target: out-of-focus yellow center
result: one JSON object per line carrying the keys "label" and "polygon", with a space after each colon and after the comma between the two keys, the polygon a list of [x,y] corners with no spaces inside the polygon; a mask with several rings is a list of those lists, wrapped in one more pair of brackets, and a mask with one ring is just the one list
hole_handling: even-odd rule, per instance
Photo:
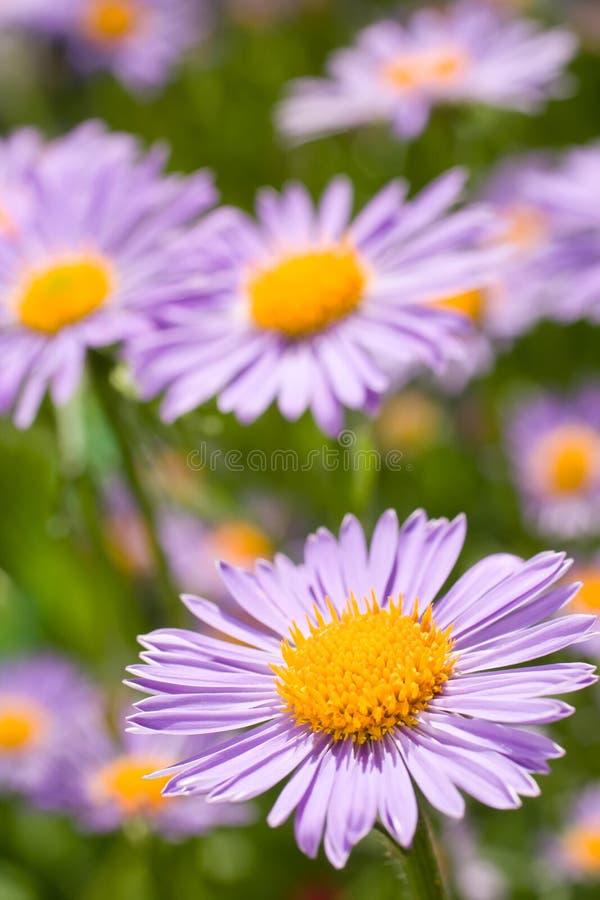
{"label": "out-of-focus yellow center", "polygon": [[12,218],[6,210],[0,206],[0,234],[6,237],[8,237],[15,233],[15,225]]}
{"label": "out-of-focus yellow center", "polygon": [[152,756],[132,753],[122,755],[105,766],[95,775],[92,789],[96,798],[100,801],[116,803],[123,815],[129,816],[156,813],[170,800],[162,795],[162,791],[169,779],[168,776],[149,779],[145,777],[169,765],[170,761]]}
{"label": "out-of-focus yellow center", "polygon": [[483,290],[473,290],[437,299],[432,304],[438,308],[459,313],[475,321],[480,319],[484,307],[485,297]]}
{"label": "out-of-focus yellow center", "polygon": [[138,23],[141,12],[137,0],[91,0],[89,8],[85,17],[84,28],[86,32],[92,39],[107,43],[113,43],[118,42],[129,36],[135,29]]}
{"label": "out-of-focus yellow center", "polygon": [[420,620],[416,607],[411,615],[403,615],[401,602],[391,601],[383,608],[373,595],[363,611],[353,596],[341,616],[328,600],[331,621],[327,621],[315,607],[309,635],[305,636],[294,623],[289,639],[282,643],[284,665],[273,667],[277,677],[277,689],[297,724],[307,726],[315,732],[327,732],[335,741],[350,738],[357,744],[380,739],[399,725],[415,725],[417,715],[441,689],[450,676],[455,662],[449,628],[443,631],[434,624],[430,606]]}
{"label": "out-of-focus yellow center", "polygon": [[589,488],[600,478],[600,434],[586,425],[563,426],[542,438],[537,448],[537,463],[540,467],[545,488],[553,494],[573,494]]}
{"label": "out-of-focus yellow center", "polygon": [[46,728],[46,714],[42,709],[28,699],[10,698],[4,700],[0,699],[0,753],[16,753],[24,751],[36,743]]}
{"label": "out-of-focus yellow center", "polygon": [[112,290],[112,271],[104,260],[88,257],[82,257],[32,272],[26,279],[17,302],[18,315],[22,324],[32,329],[49,334],[55,334],[63,328],[79,321],[100,308],[106,301]]}
{"label": "out-of-focus yellow center", "polygon": [[582,586],[573,600],[572,606],[582,612],[600,615],[600,567],[594,567],[590,566],[576,569],[573,575],[574,581],[582,581]]}
{"label": "out-of-focus yellow center", "polygon": [[216,557],[232,564],[241,566],[252,562],[258,558],[269,558],[272,554],[272,545],[266,534],[254,525],[244,522],[230,522],[217,526],[213,531],[211,537]]}
{"label": "out-of-focus yellow center", "polygon": [[525,251],[533,250],[543,242],[547,233],[547,224],[540,210],[526,205],[516,205],[504,212],[505,227],[502,237],[505,242]]}
{"label": "out-of-focus yellow center", "polygon": [[384,449],[391,450],[400,448],[421,449],[434,442],[444,424],[442,408],[423,393],[408,390],[387,400],[375,424],[378,440]]}
{"label": "out-of-focus yellow center", "polygon": [[600,873],[600,827],[586,826],[580,826],[570,831],[563,839],[563,846],[570,861],[578,868],[588,873]]}
{"label": "out-of-focus yellow center", "polygon": [[278,331],[291,338],[298,338],[320,330],[351,313],[361,302],[366,282],[366,273],[356,251],[345,243],[336,247],[290,256],[271,266],[252,273],[247,282],[251,308],[251,316],[257,326]]}
{"label": "out-of-focus yellow center", "polygon": [[148,575],[152,570],[152,557],[148,542],[147,532],[143,521],[137,512],[121,510],[108,516],[104,524],[104,532],[108,551],[114,563],[125,572],[135,575]]}
{"label": "out-of-focus yellow center", "polygon": [[469,66],[469,60],[467,55],[462,49],[449,47],[432,50],[407,53],[385,64],[383,71],[384,80],[393,87],[401,91],[407,91],[421,87],[426,88],[441,89],[453,86],[463,78]]}

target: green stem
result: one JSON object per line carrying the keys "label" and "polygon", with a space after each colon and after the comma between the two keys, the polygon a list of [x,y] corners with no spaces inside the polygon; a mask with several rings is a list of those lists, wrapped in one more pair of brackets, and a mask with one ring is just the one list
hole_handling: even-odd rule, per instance
{"label": "green stem", "polygon": [[419,811],[419,819],[412,845],[408,851],[400,847],[381,826],[376,826],[378,831],[384,836],[390,853],[399,863],[399,880],[401,888],[400,896],[405,900],[447,900],[448,895],[445,889],[439,865],[432,841],[430,830],[422,807]]}
{"label": "green stem", "polygon": [[155,513],[136,465],[134,448],[123,417],[120,413],[121,399],[120,394],[112,386],[110,380],[110,368],[100,355],[90,354],[90,370],[92,384],[106,423],[110,429],[119,453],[126,481],[132,496],[135,501],[145,528],[148,542],[153,557],[155,571],[160,589],[165,622],[176,624],[180,620],[181,612],[177,590],[172,581],[169,566],[160,542]]}

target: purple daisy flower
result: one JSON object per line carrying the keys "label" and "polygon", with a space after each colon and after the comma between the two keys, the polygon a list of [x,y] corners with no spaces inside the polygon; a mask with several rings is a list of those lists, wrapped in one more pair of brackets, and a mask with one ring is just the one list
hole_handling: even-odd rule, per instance
{"label": "purple daisy flower", "polygon": [[147,778],[159,769],[172,765],[180,759],[195,755],[214,745],[210,738],[185,738],[169,735],[124,734],[118,742],[101,725],[88,734],[85,747],[80,747],[77,756],[63,756],[48,774],[43,788],[34,799],[40,807],[49,811],[68,813],[86,830],[102,832],[115,830],[132,821],[142,821],[151,829],[172,840],[202,834],[221,826],[237,826],[247,824],[253,819],[250,805],[224,804],[219,807],[209,804],[202,797],[170,798],[163,796],[162,790],[169,777]]}
{"label": "purple daisy flower", "polygon": [[563,69],[576,51],[575,36],[565,29],[543,31],[531,20],[508,17],[476,0],[463,0],[441,10],[432,8],[418,10],[403,24],[388,20],[373,25],[360,33],[353,48],[335,52],[329,61],[327,79],[302,79],[293,83],[278,112],[278,122],[283,133],[294,139],[305,140],[380,121],[389,121],[395,133],[403,138],[413,138],[425,128],[432,108],[439,104],[479,103],[531,113],[539,110],[547,98],[561,93]]}
{"label": "purple daisy flower", "polygon": [[600,529],[600,388],[594,384],[566,397],[549,394],[535,395],[523,401],[513,410],[507,425],[507,442],[514,475],[521,493],[527,518],[544,534],[570,538],[597,533]]}
{"label": "purple daisy flower", "polygon": [[[175,236],[216,200],[211,175],[203,171],[187,178],[163,175],[165,153],[158,146],[144,156],[133,137],[107,133],[99,123],[86,123],[66,137],[46,145],[28,172],[3,187],[2,203],[8,223],[0,237],[0,287],[4,300],[0,308],[0,354],[4,363],[0,376],[0,413],[13,411],[15,423],[22,428],[30,425],[48,388],[56,405],[67,401],[80,381],[87,348],[111,345],[143,327],[150,306],[167,298],[176,299],[188,289]],[[6,159],[16,146],[35,143],[29,131],[10,138],[1,151]]]}
{"label": "purple daisy flower", "polygon": [[565,260],[555,244],[559,226],[555,216],[532,188],[538,174],[552,172],[551,159],[538,153],[506,160],[500,164],[487,181],[481,194],[481,200],[494,210],[498,218],[496,230],[491,239],[506,249],[506,258],[498,273],[498,278],[483,295],[479,312],[482,327],[486,333],[499,338],[512,338],[526,332],[539,320],[550,315],[552,297],[563,292],[561,279],[565,270]]}
{"label": "purple daisy flower", "polygon": [[561,873],[567,875],[572,881],[600,880],[600,781],[588,786],[577,796],[572,808],[568,823],[562,833],[552,844],[549,860],[553,868],[559,868]]}
{"label": "purple daisy flower", "polygon": [[577,148],[566,154],[561,164],[550,171],[539,171],[530,177],[529,193],[556,223],[560,239],[554,249],[554,256],[559,258],[556,267],[568,278],[568,290],[555,291],[551,313],[556,319],[570,321],[586,316],[596,322],[600,322],[600,217],[597,186],[600,176],[600,143],[589,146]]}
{"label": "purple daisy flower", "polygon": [[518,667],[584,639],[596,621],[592,617],[570,616],[545,621],[574,596],[577,586],[553,585],[565,575],[570,563],[563,554],[547,552],[526,561],[508,554],[491,555],[474,566],[434,603],[460,552],[465,536],[465,518],[430,520],[419,510],[400,527],[391,509],[379,519],[369,548],[359,522],[351,515],[344,520],[338,540],[324,528],[308,538],[302,566],[279,554],[272,564],[260,562],[252,573],[221,563],[221,574],[242,615],[250,615],[256,624],[250,625],[203,599],[184,595],[184,602],[203,624],[228,636],[229,641],[186,630],[162,629],[142,638],[144,664],[131,668],[136,687],[152,695],[139,702],[130,724],[135,731],[185,735],[248,730],[173,769],[164,795],[203,794],[210,802],[243,801],[259,795],[290,776],[267,820],[276,827],[295,810],[296,841],[307,855],[315,856],[323,836],[326,855],[337,868],[344,865],[353,846],[379,822],[404,848],[411,844],[419,815],[413,781],[436,809],[459,819],[465,810],[461,790],[490,806],[506,810],[520,805],[519,795],[534,796],[540,791],[531,774],[548,772],[547,759],[561,756],[562,750],[547,737],[521,727],[555,721],[571,714],[573,708],[548,696],[580,689],[594,682],[593,667],[577,663]]}
{"label": "purple daisy flower", "polygon": [[304,186],[290,183],[281,194],[266,189],[258,194],[256,221],[237,210],[220,210],[199,226],[197,242],[189,244],[199,289],[206,295],[193,302],[166,305],[156,313],[161,325],[129,343],[129,355],[135,376],[145,399],[166,391],[161,415],[168,423],[216,395],[221,412],[234,412],[242,423],[253,422],[275,400],[285,418],[296,420],[309,408],[322,431],[335,436],[342,426],[344,407],[373,411],[381,394],[393,383],[403,383],[422,367],[441,373],[452,359],[461,360],[468,352],[469,321],[433,302],[473,288],[487,279],[496,253],[474,248],[481,229],[488,226],[488,213],[476,207],[449,213],[461,192],[465,173],[455,169],[441,177],[411,201],[404,201],[405,185],[391,182],[351,221],[353,189],[347,177],[332,180],[316,208]]}
{"label": "purple daisy flower", "polygon": [[207,8],[204,0],[68,0],[65,17],[64,35],[71,49],[74,61],[82,70],[109,69],[132,90],[145,91],[159,87],[168,79],[171,70],[184,54],[205,35],[207,23]]}
{"label": "purple daisy flower", "polygon": [[80,746],[88,729],[97,721],[100,714],[100,700],[94,689],[77,669],[66,660],[53,655],[41,655],[4,661],[0,668],[0,785],[3,790],[15,790],[31,795],[38,791],[45,782],[48,772],[67,746],[76,748]]}

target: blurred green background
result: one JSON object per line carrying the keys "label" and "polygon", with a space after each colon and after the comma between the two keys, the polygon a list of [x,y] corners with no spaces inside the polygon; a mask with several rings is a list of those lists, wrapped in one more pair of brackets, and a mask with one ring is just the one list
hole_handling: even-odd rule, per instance
{"label": "blurred green background", "polygon": [[[533,148],[583,143],[600,135],[600,64],[593,47],[582,52],[573,67],[578,86],[572,98],[553,103],[536,118],[480,109],[437,110],[427,131],[410,147],[401,146],[385,129],[372,129],[292,149],[284,147],[274,133],[271,114],[285,82],[296,76],[320,73],[328,51],[349,42],[357,29],[392,4],[331,1],[314,10],[255,25],[221,21],[210,39],[189,57],[160,96],[144,102],[134,98],[109,75],[76,81],[57,51],[37,45],[18,50],[1,38],[0,125],[3,133],[25,124],[37,125],[50,135],[61,134],[85,118],[100,118],[147,141],[165,139],[172,145],[172,170],[213,167],[224,201],[251,208],[256,187],[298,177],[317,193],[338,171],[351,174],[361,203],[393,177],[405,176],[415,189],[454,164],[469,166],[474,189],[500,157]],[[447,399],[426,386],[431,426],[415,437],[392,426],[399,413],[391,406],[379,423],[349,420],[360,449],[398,450],[402,455],[401,471],[327,471],[321,465],[304,472],[196,472],[189,468],[185,504],[200,516],[251,516],[256,495],[271,498],[285,510],[285,534],[273,535],[276,545],[292,548],[306,532],[321,524],[336,528],[345,512],[356,511],[368,527],[383,509],[395,506],[401,519],[421,505],[432,515],[469,514],[469,534],[461,568],[487,553],[504,550],[528,556],[548,546],[524,526],[502,446],[502,416],[508,402],[527,386],[565,387],[600,371],[598,330],[582,322],[566,328],[545,322],[498,359],[491,373],[471,384],[459,398]],[[156,579],[137,581],[113,563],[104,539],[100,485],[119,468],[118,448],[92,392],[85,391],[59,415],[47,407],[32,430],[20,434],[8,422],[0,422],[0,646],[3,654],[50,646],[71,655],[109,691],[117,694],[125,665],[136,660],[135,635],[162,620],[158,608],[162,588]],[[145,900],[219,898],[388,900],[397,894],[392,869],[377,835],[364,842],[340,874],[323,861],[310,862],[296,849],[290,825],[272,832],[262,820],[247,829],[220,832],[173,847],[156,838],[117,834],[98,837],[81,835],[69,821],[35,812],[21,802],[0,802],[0,900]],[[558,900],[599,896],[593,887],[560,885],[548,878],[543,854],[546,836],[562,826],[572,792],[600,775],[600,738],[597,725],[597,693],[590,689],[576,701],[578,714],[551,729],[568,753],[542,781],[542,796],[507,814],[470,806],[483,856],[497,866],[507,881],[507,897]],[[203,444],[224,449],[296,449],[304,454],[327,443],[308,419],[291,426],[274,411],[245,429],[208,406],[169,430],[160,424],[154,407],[132,403],[124,389],[120,409],[133,436],[141,476],[154,490],[156,461],[167,447],[176,449],[182,460]],[[452,844],[440,830],[440,846],[452,873]],[[592,551],[594,543],[564,549]],[[331,452],[344,452],[332,441]]]}

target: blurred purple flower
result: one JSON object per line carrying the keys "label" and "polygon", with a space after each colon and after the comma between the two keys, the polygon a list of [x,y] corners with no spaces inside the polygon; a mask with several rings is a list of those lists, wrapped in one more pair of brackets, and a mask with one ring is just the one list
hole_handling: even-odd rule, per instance
{"label": "blurred purple flower", "polygon": [[184,595],[184,602],[205,626],[228,635],[229,641],[186,630],[164,629],[141,638],[143,663],[130,669],[138,688],[149,693],[130,720],[132,729],[170,734],[219,734],[244,728],[250,729],[213,749],[177,765],[165,790],[166,796],[201,794],[213,802],[243,801],[258,796],[290,776],[267,820],[276,827],[296,810],[295,835],[301,850],[314,857],[324,835],[325,854],[336,867],[344,866],[353,846],[379,821],[402,846],[410,846],[419,816],[413,780],[436,809],[459,819],[465,811],[460,789],[492,807],[506,809],[518,807],[519,795],[536,796],[540,790],[530,774],[548,772],[547,760],[563,753],[549,738],[521,727],[556,721],[572,713],[573,708],[548,696],[577,690],[595,682],[592,666],[577,663],[518,667],[584,639],[594,624],[594,617],[572,616],[546,621],[573,596],[576,587],[555,585],[570,568],[564,554],[542,553],[527,562],[508,554],[491,555],[468,570],[447,593],[433,603],[459,555],[465,536],[465,518],[430,520],[419,510],[400,527],[391,509],[379,519],[369,548],[359,522],[351,515],[344,520],[338,540],[324,528],[308,538],[303,565],[296,566],[283,554],[257,565],[253,573],[221,563],[222,578],[243,615],[253,617],[252,625],[200,598]]}
{"label": "blurred purple flower", "polygon": [[538,111],[549,97],[560,95],[564,86],[561,76],[564,68],[576,51],[576,37],[565,29],[542,30],[531,20],[509,17],[478,0],[462,0],[442,9],[419,9],[403,24],[390,20],[377,23],[360,33],[353,48],[336,52],[330,59],[327,79],[304,78],[293,83],[278,112],[278,121],[282,132],[290,138],[305,140],[380,121],[389,121],[397,135],[406,139],[414,138],[425,128],[432,108],[439,104],[478,103],[514,109],[529,113]]}
{"label": "blurred purple flower", "polygon": [[205,36],[208,22],[208,8],[206,0],[67,0],[69,11],[66,19],[65,36],[70,47],[75,64],[85,71],[96,69],[109,69],[133,91],[148,91],[161,86],[168,78],[173,67],[188,50]]}
{"label": "blurred purple flower", "polygon": [[[175,238],[181,230],[217,199],[210,174],[204,171],[185,178],[164,175],[165,151],[158,145],[144,156],[134,137],[108,133],[100,123],[86,123],[65,137],[36,148],[36,137],[30,131],[18,133],[0,146],[0,178],[6,168],[2,196],[3,228],[0,234],[0,289],[5,299],[0,310],[0,355],[4,361],[0,375],[0,413],[13,413],[15,423],[22,428],[31,424],[47,389],[58,406],[70,399],[80,380],[87,349],[117,343],[141,328],[153,304],[187,295],[189,286]],[[20,163],[16,151],[25,146],[28,153]],[[10,182],[10,173],[20,166],[22,171]]]}
{"label": "blurred purple flower", "polygon": [[506,900],[509,895],[509,888],[506,876],[500,868],[483,856],[473,829],[467,820],[447,824],[443,832],[443,848],[447,853],[449,863],[451,863],[456,887],[461,900]]}
{"label": "blurred purple flower", "polygon": [[552,159],[539,153],[506,159],[491,173],[479,198],[494,210],[498,218],[497,227],[493,235],[487,237],[507,250],[506,259],[498,273],[498,278],[487,291],[482,306],[481,324],[485,332],[496,338],[513,338],[527,331],[539,320],[549,315],[552,297],[560,291],[557,280],[564,270],[564,261],[555,244],[558,227],[555,217],[533,190],[533,183],[539,174],[552,172]]}
{"label": "blurred purple flower", "polygon": [[507,424],[507,444],[515,479],[522,496],[526,516],[541,533],[568,538],[599,533],[600,529],[600,386],[592,385],[570,395],[537,394],[525,399],[512,411]]}
{"label": "blurred purple flower", "polygon": [[49,770],[66,751],[76,754],[90,728],[94,728],[99,719],[101,706],[99,695],[79,671],[68,660],[52,655],[39,655],[4,661],[0,667],[0,788],[34,795],[45,784]]}
{"label": "blurred purple flower", "polygon": [[552,868],[574,881],[600,880],[600,781],[585,787],[575,799],[566,825],[562,833],[552,843],[549,854],[549,861]]}
{"label": "blurred purple flower", "polygon": [[203,798],[167,798],[161,793],[170,776],[149,777],[161,769],[171,766],[181,758],[186,758],[213,746],[214,742],[207,738],[181,738],[170,735],[125,734],[118,742],[101,726],[89,734],[85,747],[80,749],[77,759],[59,759],[47,779],[45,790],[36,797],[39,806],[47,810],[69,814],[87,831],[112,831],[134,821],[142,821],[149,828],[172,840],[202,834],[221,826],[237,826],[247,824],[254,818],[248,805],[224,804],[218,807],[207,803]]}
{"label": "blurred purple flower", "polygon": [[466,317],[439,307],[434,301],[477,287],[489,279],[494,252],[475,248],[480,233],[490,220],[486,212],[476,207],[449,212],[461,193],[465,173],[453,169],[410,201],[404,200],[405,185],[392,181],[351,221],[353,190],[350,180],[340,176],[330,183],[317,208],[303,186],[290,183],[281,194],[267,188],[257,195],[257,221],[236,210],[222,209],[203,222],[188,247],[195,268],[199,296],[193,302],[165,304],[156,317],[163,325],[133,339],[128,346],[134,374],[145,399],[166,391],[161,414],[168,423],[216,395],[221,412],[234,412],[243,424],[256,420],[274,400],[285,417],[295,421],[309,408],[322,431],[335,436],[342,427],[344,407],[372,412],[380,397],[393,384],[404,383],[422,367],[442,374],[450,363],[468,358],[472,328]]}
{"label": "blurred purple flower", "polygon": [[272,556],[273,548],[267,535],[262,529],[250,522],[239,520],[230,520],[217,523],[206,523],[196,515],[173,512],[164,516],[161,526],[161,539],[175,580],[182,590],[197,592],[218,599],[225,592],[214,560],[220,559],[238,567],[251,568],[258,559],[268,559]]}
{"label": "blurred purple flower", "polygon": [[554,300],[550,312],[553,317],[567,322],[586,316],[596,323],[600,323],[600,192],[597,187],[600,182],[600,143],[576,148],[565,155],[560,165],[550,171],[540,171],[530,177],[529,193],[554,222],[561,238],[554,247],[555,269],[563,270],[567,282],[560,291],[554,291]]}
{"label": "blurred purple flower", "polygon": [[[250,567],[260,558],[268,559],[272,556],[273,547],[266,531],[250,520],[230,518],[219,521],[207,521],[198,514],[180,508],[164,507],[159,510],[158,519],[160,540],[174,580],[182,590],[203,593],[215,598],[223,596],[223,586],[215,564],[217,558],[237,566]],[[116,479],[105,490],[105,503],[104,532],[108,550],[115,563],[124,570],[138,576],[152,576],[154,569],[152,555],[144,522],[127,489]],[[267,510],[273,519],[277,520],[276,509]]]}

